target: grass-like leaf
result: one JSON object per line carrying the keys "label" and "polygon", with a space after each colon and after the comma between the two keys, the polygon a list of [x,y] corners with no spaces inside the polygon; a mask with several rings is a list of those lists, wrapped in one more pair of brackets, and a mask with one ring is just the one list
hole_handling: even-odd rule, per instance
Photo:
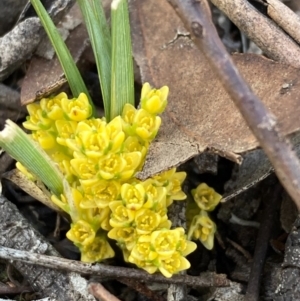
{"label": "grass-like leaf", "polygon": [[53,22],[49,16],[47,12],[39,0],[30,0],[32,5],[41,21],[44,28],[55,50],[68,82],[73,95],[73,97],[78,97],[81,92],[86,94],[93,109],[93,112],[95,112],[93,103],[86,87],[78,69],[65,43],[61,37],[58,31]]}
{"label": "grass-like leaf", "polygon": [[110,120],[110,111],[111,89],[111,40],[110,31],[107,23],[102,5],[100,0],[78,0],[79,5],[85,21],[94,54],[98,71],[103,99],[104,105],[105,116],[108,121]]}
{"label": "grass-like leaf", "polygon": [[127,0],[113,0],[111,7],[112,33],[112,66],[111,89],[111,108],[110,115],[111,119],[121,114],[124,106],[127,103],[134,105],[134,80],[133,65],[132,52],[128,7]]}
{"label": "grass-like leaf", "polygon": [[58,196],[63,193],[63,176],[54,163],[40,146],[34,141],[20,128],[15,123],[10,120],[6,120],[6,124],[4,129],[0,133],[0,146],[11,156],[19,162],[31,172],[35,176],[39,179],[49,188],[51,192]]}

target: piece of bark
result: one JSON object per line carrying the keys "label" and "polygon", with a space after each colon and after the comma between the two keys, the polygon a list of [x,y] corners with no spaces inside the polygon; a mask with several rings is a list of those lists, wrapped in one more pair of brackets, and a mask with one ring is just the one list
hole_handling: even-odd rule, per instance
{"label": "piece of bark", "polygon": [[300,222],[300,215],[298,215],[292,230],[287,239],[286,244],[285,254],[284,261],[282,265],[281,276],[281,281],[276,290],[275,294],[274,301],[295,300],[300,300],[300,288],[299,284],[300,280]]}
{"label": "piece of bark", "polygon": [[[13,261],[13,265],[24,277],[30,284],[32,288],[44,296],[58,300],[71,301],[95,301],[95,299],[92,295],[88,293],[87,281],[78,274],[76,273],[68,273],[31,265],[18,261]],[[58,252],[35,230],[19,212],[15,206],[4,197],[0,195],[0,245],[20,250],[24,250],[36,253],[59,256]]]}
{"label": "piece of bark", "polygon": [[258,45],[269,58],[292,66],[298,68],[300,67],[300,49],[298,45],[272,21],[258,11],[246,0],[211,0],[211,2],[226,14],[232,22],[254,42]]}
{"label": "piece of bark", "polygon": [[0,5],[0,36],[4,35],[6,32],[10,30],[17,20],[20,14],[27,2],[27,0],[1,0]]}
{"label": "piece of bark", "polygon": [[[172,222],[172,226],[175,227],[180,227],[184,228],[186,233],[186,202],[182,201],[175,201],[170,207],[168,211],[168,215],[170,219]],[[185,301],[187,298],[187,286],[184,284],[172,284],[168,287],[167,296],[167,301]],[[179,274],[184,275],[187,273],[184,271]]]}
{"label": "piece of bark", "polygon": [[[31,17],[26,18],[28,19],[22,20],[27,16],[25,12],[21,19],[22,21],[13,28],[13,29],[0,39],[0,81],[4,80],[24,62],[30,57],[38,45],[41,39],[45,34],[39,19],[32,11],[33,9],[28,5],[30,13],[27,14]],[[46,8],[49,15],[53,18],[55,22],[58,22],[62,15],[67,12],[70,7],[74,4],[75,0],[57,0],[55,1],[45,1],[49,4]]]}

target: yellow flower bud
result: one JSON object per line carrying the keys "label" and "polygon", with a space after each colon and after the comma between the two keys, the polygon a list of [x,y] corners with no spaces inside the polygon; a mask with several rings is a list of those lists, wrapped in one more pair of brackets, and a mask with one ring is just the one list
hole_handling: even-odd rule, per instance
{"label": "yellow flower bud", "polygon": [[97,262],[101,261],[105,259],[114,257],[115,254],[113,250],[104,235],[97,235],[94,240],[91,244],[85,245],[81,248],[81,261],[90,263]]}
{"label": "yellow flower bud", "polygon": [[151,87],[148,82],[143,85],[141,96],[141,108],[154,115],[162,113],[164,111],[167,104],[167,98],[169,91],[169,87],[165,86],[159,89],[151,89]]}
{"label": "yellow flower bud", "polygon": [[62,209],[63,210],[68,213],[70,213],[70,208],[67,201],[66,197],[63,195],[59,196],[61,197],[59,199],[56,195],[52,195],[51,198],[52,202]]}
{"label": "yellow flower bud", "polygon": [[70,120],[77,121],[81,121],[86,119],[91,116],[92,110],[87,97],[84,93],[80,93],[80,94],[76,100],[76,98],[72,99],[62,98],[61,101],[61,106],[64,112],[68,117]]}
{"label": "yellow flower bud", "polygon": [[122,114],[122,120],[126,123],[131,125],[133,123],[134,117],[136,113],[137,110],[136,109],[133,105],[126,103],[124,106]]}
{"label": "yellow flower bud", "polygon": [[129,209],[125,207],[122,203],[122,201],[114,201],[109,204],[109,206],[112,212],[111,215],[110,221],[109,221],[111,226],[114,227],[120,228],[121,227],[130,227],[132,222],[134,221],[135,215],[135,211]]}
{"label": "yellow flower bud", "polygon": [[35,181],[37,180],[35,176],[28,171],[20,162],[16,162],[16,168],[21,172],[31,181]]}
{"label": "yellow flower bud", "polygon": [[198,240],[209,250],[213,249],[214,243],[214,235],[216,231],[216,226],[214,222],[210,219],[206,211],[202,210],[201,210],[200,214],[195,216],[193,219],[188,231],[188,239]]}
{"label": "yellow flower bud", "polygon": [[67,238],[76,244],[80,245],[81,246],[85,246],[90,244],[94,241],[95,237],[95,232],[91,225],[85,221],[81,220],[71,224],[71,229],[66,233]]}
{"label": "yellow flower bud", "polygon": [[133,185],[126,183],[122,185],[121,190],[121,196],[123,203],[126,207],[127,208],[131,210],[139,210],[143,205],[144,204],[146,195],[145,196],[145,191],[144,187],[140,184]]}
{"label": "yellow flower bud", "polygon": [[219,203],[222,198],[222,196],[216,192],[215,191],[215,190],[204,183],[203,183],[197,186],[197,188],[192,190],[191,192],[193,196],[195,201],[200,209],[208,211],[211,211],[215,209],[215,208]]}

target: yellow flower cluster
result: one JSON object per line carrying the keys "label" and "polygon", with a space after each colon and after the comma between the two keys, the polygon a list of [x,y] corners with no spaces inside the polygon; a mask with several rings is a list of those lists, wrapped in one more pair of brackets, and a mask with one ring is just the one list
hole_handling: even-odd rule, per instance
{"label": "yellow flower cluster", "polygon": [[187,174],[172,169],[145,181],[138,180],[135,175],[142,167],[151,141],[155,138],[162,120],[158,115],[164,111],[167,103],[168,88],[152,89],[148,83],[143,86],[141,98],[141,108],[137,109],[130,104],[126,104],[121,115],[108,122],[103,118],[91,118],[92,110],[85,94],[80,94],[78,98],[69,99],[64,92],[50,99],[42,99],[39,104],[31,104],[27,106],[30,115],[24,123],[24,127],[32,131],[32,138],[37,141],[59,168],[67,181],[63,195],[52,195],[52,201],[69,214],[72,220],[71,228],[66,235],[81,250],[81,261],[94,262],[115,256],[107,237],[116,240],[123,253],[126,260],[152,273],[159,270],[167,277],[191,266],[184,257],[196,248],[195,243],[186,240],[183,228],[171,229],[171,223],[167,215],[167,208],[175,200],[182,200],[187,197],[181,189],[181,185]]}
{"label": "yellow flower cluster", "polygon": [[207,211],[213,211],[219,203],[222,198],[222,196],[215,191],[215,190],[204,183],[202,183],[196,188],[191,191],[194,201],[195,202],[189,202],[187,209],[187,218],[189,226],[188,235],[188,239],[198,240],[209,250],[213,249],[214,243],[214,235],[216,231],[216,226],[214,222],[209,217]]}

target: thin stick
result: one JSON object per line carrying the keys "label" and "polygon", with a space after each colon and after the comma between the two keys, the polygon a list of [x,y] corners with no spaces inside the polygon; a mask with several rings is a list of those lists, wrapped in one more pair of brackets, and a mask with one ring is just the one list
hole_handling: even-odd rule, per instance
{"label": "thin stick", "polygon": [[232,22],[254,42],[266,53],[269,58],[296,67],[300,68],[300,49],[296,43],[279,27],[270,19],[262,14],[246,0],[211,0],[212,3],[225,13]]}
{"label": "thin stick", "polygon": [[298,43],[300,43],[300,16],[299,16],[295,13],[283,3],[278,0],[265,0],[268,4],[267,8],[267,12],[270,17],[283,29]]}
{"label": "thin stick", "polygon": [[146,285],[138,281],[128,278],[121,278],[123,279],[118,279],[118,281],[132,288],[145,296],[150,300],[155,301],[166,301],[165,298],[159,295],[153,291]]}
{"label": "thin stick", "polygon": [[206,0],[197,1],[191,0],[168,0],[183,21],[186,27],[194,38],[194,41],[198,48],[203,52],[225,89],[232,99],[270,160],[280,181],[300,210],[300,164],[298,159],[290,144],[280,133],[277,128],[277,122],[274,116],[269,112],[261,101],[251,90],[239,73],[221,41],[211,20],[211,15],[209,6]]}
{"label": "thin stick", "polygon": [[91,283],[89,286],[89,292],[95,297],[102,301],[122,301],[116,297],[106,290],[102,284],[98,283]]}
{"label": "thin stick", "polygon": [[4,247],[0,247],[0,258],[10,260],[15,260],[54,269],[60,269],[79,273],[89,275],[107,277],[111,277],[116,279],[121,278],[128,278],[145,281],[165,283],[186,284],[193,287],[218,287],[229,286],[230,284],[225,275],[215,275],[212,273],[209,278],[206,272],[204,277],[199,276],[199,277],[184,275],[175,275],[171,278],[166,278],[160,274],[151,275],[141,270],[119,267],[110,266],[102,264],[89,264],[53,256],[48,256]]}
{"label": "thin stick", "polygon": [[[262,221],[257,238],[253,260],[250,276],[244,301],[255,301],[259,300],[260,284],[265,261],[272,229],[275,223],[276,211],[279,211],[280,204],[281,198],[282,187],[279,183],[275,184],[275,189],[271,193],[267,193],[265,197],[266,198],[265,203],[266,206],[263,212]],[[272,199],[272,202],[268,201]]]}

